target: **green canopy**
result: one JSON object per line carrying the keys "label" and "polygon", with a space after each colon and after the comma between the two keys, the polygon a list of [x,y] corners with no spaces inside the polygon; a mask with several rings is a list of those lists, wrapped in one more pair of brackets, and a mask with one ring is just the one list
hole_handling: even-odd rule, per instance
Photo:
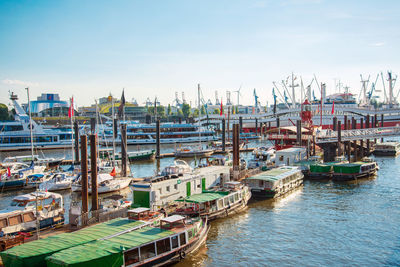
{"label": "green canopy", "polygon": [[45,266],[45,257],[46,257],[56,252],[83,244],[112,235],[133,228],[146,224],[144,222],[131,220],[124,218],[118,218],[113,220],[82,229],[71,233],[65,233],[45,238],[20,245],[0,253],[4,266]]}
{"label": "green canopy", "polygon": [[297,167],[293,167],[287,166],[285,167],[281,167],[269,170],[250,177],[246,178],[246,180],[261,180],[274,182],[287,177],[295,173],[300,171]]}
{"label": "green canopy", "polygon": [[217,192],[209,191],[204,191],[204,193],[198,194],[193,195],[185,198],[176,200],[176,201],[187,202],[195,203],[199,204],[203,203],[208,202],[219,199],[230,193],[228,192],[221,192],[215,191]]}
{"label": "green canopy", "polygon": [[150,227],[143,227],[143,228],[116,236],[105,240],[99,240],[64,250],[56,253],[46,258],[47,266],[49,267],[64,266],[76,267],[83,266],[87,267],[94,266],[92,267],[105,266],[121,266],[123,263],[123,251],[129,249],[143,245],[159,239],[165,238],[174,234],[173,231]]}

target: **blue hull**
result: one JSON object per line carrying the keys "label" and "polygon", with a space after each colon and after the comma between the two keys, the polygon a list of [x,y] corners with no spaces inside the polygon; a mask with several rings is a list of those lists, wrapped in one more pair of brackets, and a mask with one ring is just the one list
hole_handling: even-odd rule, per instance
{"label": "blue hull", "polygon": [[24,178],[22,178],[20,179],[4,180],[0,181],[0,189],[15,188],[23,187],[26,183],[26,179]]}

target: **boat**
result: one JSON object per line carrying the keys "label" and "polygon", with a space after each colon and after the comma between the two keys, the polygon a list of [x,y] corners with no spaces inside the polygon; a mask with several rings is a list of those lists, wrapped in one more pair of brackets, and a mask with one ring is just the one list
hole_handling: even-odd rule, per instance
{"label": "boat", "polygon": [[32,161],[29,167],[27,164],[15,162],[16,163],[4,163],[0,166],[6,171],[1,175],[0,186],[1,189],[14,189],[24,187],[26,184],[26,176],[37,173],[42,173],[46,167],[40,166],[35,166]]}
{"label": "boat", "polygon": [[131,209],[127,211],[128,218],[131,220],[144,221],[148,222],[155,226],[160,224],[160,220],[165,217],[165,214],[161,212],[153,211],[152,211],[148,208],[138,207],[140,208],[137,208]]}
{"label": "boat", "polygon": [[375,156],[398,156],[396,155],[400,154],[400,142],[394,141],[386,141],[388,142],[377,143],[374,148],[374,150],[373,152]]}
{"label": "boat", "polygon": [[212,155],[214,151],[210,149],[204,149],[201,147],[184,147],[176,150],[174,154],[175,154],[175,157],[182,158],[183,158],[204,157]]}
{"label": "boat", "polygon": [[303,173],[305,176],[306,178],[310,171],[310,166],[314,164],[322,163],[322,160],[320,156],[310,156],[308,158],[293,162],[291,165],[293,166],[297,166]]}
{"label": "boat", "polygon": [[281,166],[285,165],[289,166],[294,164],[295,163],[300,161],[306,159],[306,148],[302,147],[293,147],[289,148],[283,149],[276,151],[275,160],[275,165],[277,166]]}
{"label": "boat", "polygon": [[[149,150],[142,150],[127,152],[127,156],[130,162],[131,161],[150,160],[155,159],[155,151],[156,150],[153,149]],[[112,159],[112,149],[103,149],[99,150],[100,158],[106,159]],[[115,159],[117,160],[121,160],[122,158],[120,151],[119,153],[116,153]]]}
{"label": "boat", "polygon": [[[205,127],[200,127],[197,125],[189,123],[169,123],[160,123],[160,144],[190,143],[215,141],[219,138],[214,135],[214,131],[209,130]],[[127,125],[127,145],[156,144],[156,123],[144,124],[138,122],[126,121],[120,122]],[[105,124],[99,131],[99,143],[104,146],[110,146],[113,141],[113,134],[112,121]],[[119,130],[116,138],[115,139],[115,144],[121,144],[121,134]]]}
{"label": "boat", "polygon": [[49,181],[54,175],[54,173],[37,173],[35,174],[27,175],[25,188],[39,188],[39,187],[41,183]]}
{"label": "boat", "polygon": [[333,174],[333,165],[343,163],[348,163],[347,159],[343,156],[337,156],[335,157],[335,161],[322,163],[322,162],[319,157],[315,156],[313,156],[314,161],[311,161],[308,165],[308,170],[305,172],[303,171],[304,174],[306,179],[313,180],[320,180],[331,179]]}
{"label": "boat", "polygon": [[6,157],[3,161],[2,163],[5,164],[12,163],[16,163],[16,162],[28,164],[32,162],[33,161],[35,165],[39,165],[37,166],[43,165],[47,167],[52,168],[58,166],[65,159],[63,158],[49,158],[51,157],[42,158],[37,155],[33,155],[33,159],[31,155],[25,155],[23,156],[14,156]]}
{"label": "boat", "polygon": [[275,163],[275,159],[276,155],[275,156],[276,151],[272,147],[268,148],[264,147],[259,147],[252,152],[253,156],[253,159],[248,160],[247,168],[250,169],[262,168],[266,171],[266,168],[270,168]]}
{"label": "boat", "polygon": [[16,121],[0,122],[0,151],[6,151],[31,150],[31,139],[30,122],[32,122],[32,132],[34,147],[36,149],[57,149],[71,147],[73,138],[71,130],[67,131],[56,129],[52,129],[46,128],[32,120],[29,117],[21,106],[17,103],[18,97],[12,93],[10,97],[13,103],[16,114],[14,115]]}
{"label": "boat", "polygon": [[[46,262],[45,258],[57,252],[70,248],[93,242],[97,240],[109,238],[111,236],[138,230],[149,225],[149,223],[144,221],[129,220],[128,218],[117,218],[106,222],[96,224],[76,231],[43,237],[39,240],[37,240],[20,245],[0,253],[3,265],[6,267],[22,266],[39,267],[46,266]],[[97,248],[97,251],[105,251]]]}
{"label": "boat", "polygon": [[[115,178],[111,175],[106,173],[99,173],[97,177],[97,182],[98,186],[97,190],[99,194],[106,193],[108,193],[118,191],[124,189],[128,187],[131,181],[131,178]],[[72,191],[75,192],[80,192],[82,191],[81,180],[81,176],[80,176],[76,179],[75,179],[71,186]],[[89,176],[88,187],[88,193],[91,194],[92,192],[90,177]]]}
{"label": "boat", "polygon": [[83,266],[95,265],[100,266],[161,266],[168,265],[183,260],[190,253],[196,251],[199,247],[205,243],[209,229],[206,219],[186,219],[184,216],[174,215],[160,220],[160,227],[155,227],[147,226],[137,230],[128,232],[122,232],[106,238],[67,249],[53,254],[46,258],[47,266],[53,266],[51,267],[76,265]]}
{"label": "boat", "polygon": [[236,181],[225,182],[223,186],[212,188],[208,190],[204,190],[202,193],[193,195],[177,200],[179,202],[183,202],[184,206],[182,208],[178,208],[175,213],[177,214],[189,216],[196,216],[207,217],[209,221],[219,218],[222,218],[239,212],[247,208],[247,204],[251,196],[251,193],[248,187]]}
{"label": "boat", "polygon": [[9,207],[0,211],[0,227],[2,232],[7,235],[17,234],[19,232],[29,232],[35,230],[37,227],[37,223],[39,223],[41,229],[61,224],[64,222],[64,216],[63,199],[61,195],[56,193],[51,192],[35,191],[35,192],[14,197]]}
{"label": "boat", "polygon": [[348,181],[355,180],[368,177],[375,175],[379,168],[376,162],[369,158],[364,157],[361,161],[350,163],[338,163],[333,165],[333,172],[332,176],[333,180],[338,181]]}
{"label": "boat", "polygon": [[71,189],[72,181],[76,178],[74,174],[61,172],[62,173],[55,173],[49,180],[44,182],[39,185],[40,190],[55,191]]}
{"label": "boat", "polygon": [[221,184],[226,181],[230,181],[230,166],[209,166],[200,168],[192,169],[183,161],[178,161],[184,164],[178,164],[176,160],[173,166],[167,166],[162,172],[157,175],[143,178],[139,181],[135,181],[131,185],[133,189],[133,207],[146,207],[152,210],[159,210],[162,208],[167,209],[168,205],[173,204],[177,199],[200,193],[204,190]]}
{"label": "boat", "polygon": [[128,200],[121,195],[112,195],[103,198],[99,201],[101,201],[100,206],[100,210],[107,211],[115,211],[121,209],[126,209],[131,207],[132,202]]}
{"label": "boat", "polygon": [[251,193],[254,198],[269,198],[278,197],[283,195],[296,188],[297,188],[303,184],[303,179],[304,175],[302,174],[301,170],[296,167],[292,166],[283,166],[281,167],[275,168],[258,174],[245,179],[245,184],[249,186],[251,190]]}

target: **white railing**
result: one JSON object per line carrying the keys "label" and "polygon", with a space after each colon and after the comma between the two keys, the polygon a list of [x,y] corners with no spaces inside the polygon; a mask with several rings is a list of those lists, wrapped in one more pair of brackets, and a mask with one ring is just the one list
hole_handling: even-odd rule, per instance
{"label": "white railing", "polygon": [[[390,136],[400,136],[400,126],[395,126],[393,127],[387,127],[373,128],[363,129],[341,130],[341,141],[349,141],[378,138]],[[316,131],[316,143],[323,143],[338,142],[338,132],[328,129],[329,130]]]}

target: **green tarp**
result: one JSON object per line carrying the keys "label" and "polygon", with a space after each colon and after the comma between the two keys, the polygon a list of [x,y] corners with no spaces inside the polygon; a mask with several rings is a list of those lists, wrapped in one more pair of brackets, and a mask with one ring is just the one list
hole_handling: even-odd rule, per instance
{"label": "green tarp", "polygon": [[17,246],[0,253],[3,263],[6,267],[11,266],[45,266],[45,257],[62,250],[80,245],[115,234],[144,224],[144,222],[131,220],[124,218],[118,218],[113,220],[82,229],[71,233],[65,233],[41,239]]}
{"label": "green tarp", "polygon": [[185,202],[198,203],[198,204],[207,202],[219,199],[229,194],[229,192],[219,192],[207,191],[203,191],[203,193],[190,196],[183,199],[178,199],[177,201]]}
{"label": "green tarp", "polygon": [[335,173],[341,173],[352,174],[359,173],[361,168],[362,164],[356,163],[346,163],[344,164],[337,164],[333,165],[334,174]]}
{"label": "green tarp", "polygon": [[321,164],[314,164],[310,165],[310,172],[313,173],[327,173],[331,171],[332,170],[332,166],[331,165]]}
{"label": "green tarp", "polygon": [[95,241],[58,252],[46,258],[47,266],[50,267],[62,266],[77,267],[83,266],[87,267],[114,266],[121,266],[123,263],[123,252],[124,250],[133,248],[174,234],[172,231],[149,227],[143,227],[143,228],[104,240]]}

